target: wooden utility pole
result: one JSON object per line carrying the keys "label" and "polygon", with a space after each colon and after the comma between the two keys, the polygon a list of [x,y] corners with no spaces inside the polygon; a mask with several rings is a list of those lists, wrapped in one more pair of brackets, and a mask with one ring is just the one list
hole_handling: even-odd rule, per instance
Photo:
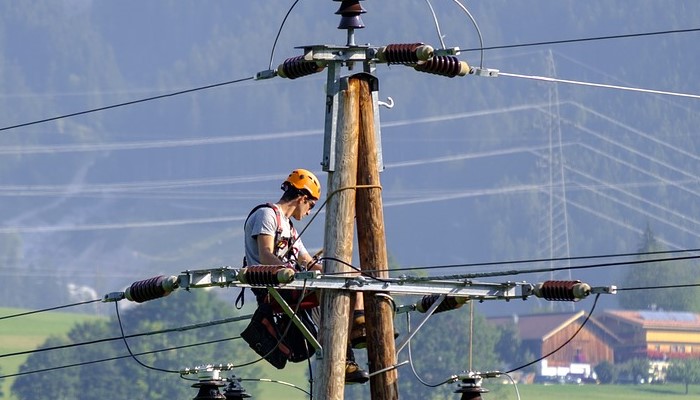
{"label": "wooden utility pole", "polygon": [[[328,174],[328,195],[324,242],[324,256],[330,258],[324,262],[324,273],[349,272],[349,267],[332,259],[334,258],[350,263],[353,251],[355,204],[355,191],[357,172],[359,116],[359,95],[360,81],[351,78],[347,84],[347,88],[339,92],[340,114],[339,122],[341,128],[335,142],[335,163],[334,170]],[[319,337],[323,350],[323,357],[317,365],[314,384],[314,399],[329,400],[343,399],[345,383],[345,365],[348,339],[349,315],[351,311],[351,295],[349,291],[337,290],[324,290],[321,295],[320,306],[322,307]]]}
{"label": "wooden utility pole", "polygon": [[[386,246],[378,162],[378,150],[375,138],[374,106],[372,93],[377,87],[377,79],[369,74],[360,74],[360,127],[359,132],[357,184],[371,187],[357,189],[357,218],[360,265],[362,270],[382,270],[368,273],[380,278],[388,276],[388,261]],[[394,338],[393,316],[394,312],[391,299],[384,295],[368,292],[364,294],[365,315],[368,338],[367,345],[370,373],[392,367],[396,364],[396,356]],[[396,369],[390,369],[370,377],[371,400],[398,400],[398,374]]]}

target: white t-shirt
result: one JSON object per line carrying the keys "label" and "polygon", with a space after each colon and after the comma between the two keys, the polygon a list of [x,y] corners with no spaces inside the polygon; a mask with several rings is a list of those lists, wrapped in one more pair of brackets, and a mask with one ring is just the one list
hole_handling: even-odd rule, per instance
{"label": "white t-shirt", "polygon": [[[248,265],[261,265],[257,242],[257,236],[263,234],[275,238],[278,227],[275,209],[265,206],[259,208],[251,214],[244,226],[245,238],[245,252]],[[282,231],[275,246],[275,253],[282,262],[292,261],[289,258],[284,256],[288,253],[288,245],[292,237],[292,228],[290,219],[285,216],[276,204],[273,204],[280,216],[279,220],[282,228]],[[308,253],[301,240],[298,237],[293,244],[293,252],[297,256]]]}

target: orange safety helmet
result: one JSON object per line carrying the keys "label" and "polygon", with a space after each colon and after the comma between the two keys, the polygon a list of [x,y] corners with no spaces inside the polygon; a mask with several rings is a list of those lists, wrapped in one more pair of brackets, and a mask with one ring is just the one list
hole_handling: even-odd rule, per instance
{"label": "orange safety helmet", "polygon": [[289,175],[282,185],[283,191],[287,183],[300,190],[306,190],[316,200],[320,199],[321,193],[321,186],[316,176],[311,172],[305,169],[294,169]]}

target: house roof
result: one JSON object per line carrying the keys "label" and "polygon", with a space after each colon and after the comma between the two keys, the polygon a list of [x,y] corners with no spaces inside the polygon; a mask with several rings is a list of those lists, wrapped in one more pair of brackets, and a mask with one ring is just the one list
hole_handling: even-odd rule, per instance
{"label": "house roof", "polygon": [[555,313],[502,317],[489,317],[488,321],[498,325],[517,322],[517,326],[521,340],[545,340],[585,314],[582,310],[577,312]]}
{"label": "house roof", "polygon": [[660,329],[700,330],[700,314],[687,312],[659,311],[643,310],[639,311],[627,310],[606,310],[604,312],[607,317],[615,319],[647,329],[655,328]]}

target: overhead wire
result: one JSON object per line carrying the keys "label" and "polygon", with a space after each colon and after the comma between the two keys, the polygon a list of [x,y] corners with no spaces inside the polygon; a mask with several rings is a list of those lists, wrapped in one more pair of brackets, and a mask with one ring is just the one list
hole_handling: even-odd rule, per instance
{"label": "overhead wire", "polygon": [[664,95],[697,99],[700,99],[700,95],[696,94],[666,91],[624,86],[589,82],[556,78],[550,77],[532,75],[528,75],[499,71],[499,76],[503,76],[517,78],[542,81],[548,82],[561,83],[576,85],[619,90]]}
{"label": "overhead wire", "polygon": [[249,77],[243,78],[192,88],[173,92],[139,99],[86,110],[32,121],[3,127],[0,127],[0,132],[34,125],[58,120],[98,112],[138,104],[166,98],[210,89],[229,85],[251,80],[254,80],[253,76]]}
{"label": "overhead wire", "polygon": [[[65,365],[15,373],[0,376],[0,379],[48,372],[57,370],[70,368],[90,365],[133,357],[129,354],[127,355],[117,356],[101,359],[74,363]],[[134,353],[136,356],[149,355],[165,352],[201,346],[212,344],[216,344],[228,341],[240,339],[240,336],[220,339],[194,343],[186,345],[176,346],[154,350]]]}
{"label": "overhead wire", "polygon": [[89,300],[76,303],[69,304],[48,308],[36,310],[29,311],[10,315],[0,316],[0,320],[10,319],[13,318],[35,314],[69,308],[82,305],[90,304],[102,301],[102,299],[96,299],[92,300]]}
{"label": "overhead wire", "polygon": [[[416,270],[452,268],[468,268],[507,265],[544,263],[578,261],[611,258],[638,257],[670,254],[689,253],[700,252],[700,248],[689,248],[691,249],[665,250],[642,252],[612,253],[593,255],[563,257],[541,258],[480,262],[470,263],[448,264],[396,268],[389,269],[390,272],[409,271]],[[667,258],[653,260],[669,260]],[[692,258],[700,258],[700,256],[696,256]],[[381,270],[372,270],[374,272]]]}
{"label": "overhead wire", "polygon": [[527,47],[574,43],[585,42],[600,41],[618,39],[665,35],[683,33],[700,32],[700,28],[689,28],[685,29],[655,31],[601,36],[557,40],[532,42],[517,44],[498,45],[485,47],[482,46],[477,48],[467,48],[461,49],[462,52],[481,51]]}
{"label": "overhead wire", "polygon": [[[62,119],[117,108],[151,101],[179,95],[186,94],[255,79],[254,76],[224,82],[176,91],[174,92],[101,107],[28,122],[4,127],[0,127],[0,132],[4,131]],[[482,52],[482,65],[483,63],[483,51],[488,50],[535,46],[604,40],[649,36],[695,32],[700,31],[700,28],[683,29],[659,31],[594,37],[546,41],[527,43],[484,47],[482,43],[479,48],[468,48],[460,50],[462,51],[478,51]],[[458,0],[454,0],[470,17],[478,31],[478,26],[468,10]],[[272,55],[271,55],[270,67],[271,69]],[[479,30],[480,42],[481,36]],[[292,7],[296,4],[297,0]]]}
{"label": "overhead wire", "polygon": [[[181,332],[224,324],[251,319],[252,315],[244,315],[242,316],[234,317],[202,323],[193,324],[180,327],[164,329],[153,331],[126,335],[125,338],[131,338],[158,335],[168,333]],[[112,341],[123,340],[122,336],[115,336],[117,337],[112,337],[62,345],[47,347],[31,350],[0,354],[0,358],[3,358],[22,355],[27,355],[49,351],[78,347],[88,345],[103,343]]]}
{"label": "overhead wire", "polygon": [[430,0],[425,0],[430,10],[436,29],[439,40],[441,44],[441,49],[446,49],[446,47],[439,23],[437,16],[433,7]]}
{"label": "overhead wire", "polygon": [[299,1],[300,0],[295,0],[294,2],[288,10],[283,19],[281,23],[279,28],[272,46],[271,51],[268,68],[271,70],[272,68],[273,60],[276,47],[279,38],[285,23],[292,11]]}

